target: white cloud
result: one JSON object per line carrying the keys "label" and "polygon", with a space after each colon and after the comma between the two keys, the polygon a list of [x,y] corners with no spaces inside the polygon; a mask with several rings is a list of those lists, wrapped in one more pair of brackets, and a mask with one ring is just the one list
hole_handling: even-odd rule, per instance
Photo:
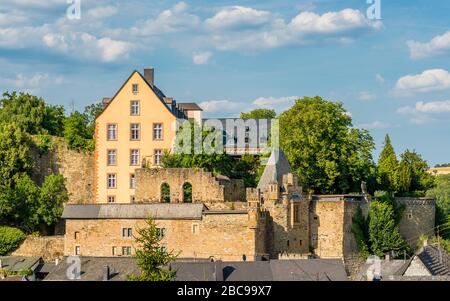
{"label": "white cloud", "polygon": [[12,4],[21,6],[34,7],[41,7],[45,8],[52,7],[59,5],[59,6],[63,5],[67,5],[68,6],[67,0],[44,0],[46,1],[38,0],[1,0],[6,4]]}
{"label": "white cloud", "polygon": [[33,74],[27,75],[22,73],[18,73],[12,78],[0,78],[0,83],[3,83],[9,86],[12,86],[22,91],[26,91],[30,93],[35,93],[41,89],[50,85],[57,85],[61,84],[65,81],[62,76],[51,76],[50,74],[42,72],[38,72]]}
{"label": "white cloud", "polygon": [[219,112],[227,111],[225,112],[233,111],[241,107],[242,107],[243,104],[241,103],[228,100],[210,100],[208,101],[204,101],[199,104],[199,105],[203,110],[203,111],[207,113],[214,112]]}
{"label": "white cloud", "polygon": [[366,91],[362,91],[360,92],[359,93],[358,98],[359,100],[368,101],[373,100],[377,97],[375,95],[370,92]]}
{"label": "white cloud", "polygon": [[388,123],[380,121],[377,120],[370,123],[367,123],[361,124],[357,126],[358,128],[367,129],[383,129],[388,128],[392,125],[389,123]]}
{"label": "white cloud", "polygon": [[22,12],[16,10],[13,10],[9,11],[0,11],[0,26],[6,26],[14,24],[23,23],[29,20],[29,18]]}
{"label": "white cloud", "polygon": [[287,105],[292,104],[295,100],[300,98],[297,96],[287,96],[285,97],[260,97],[254,100],[253,104],[260,107],[270,108],[274,108],[281,105]]}
{"label": "white cloud", "polygon": [[298,15],[288,24],[289,28],[298,32],[325,33],[335,33],[342,32],[359,28],[368,28],[380,29],[383,23],[379,22],[370,22],[360,11],[348,8],[337,12],[328,12],[322,15],[311,12],[303,12]]}
{"label": "white cloud", "polygon": [[271,18],[271,13],[267,11],[257,10],[249,7],[237,6],[233,6],[222,9],[218,12],[212,17],[205,20],[205,25],[208,29],[217,30],[227,29],[234,28],[238,28],[244,26],[254,26],[261,25],[268,22]]}
{"label": "white cloud", "polygon": [[114,40],[110,38],[106,37],[98,39],[98,38],[88,33],[81,32],[75,32],[73,33],[62,34],[56,33],[49,33],[43,36],[43,43],[49,48],[55,51],[65,54],[69,54],[73,53],[79,56],[87,58],[95,58],[99,59],[103,62],[111,62],[128,56],[133,47],[129,42]]}
{"label": "white cloud", "polygon": [[197,53],[193,53],[192,58],[194,64],[200,65],[208,63],[211,57],[212,57],[212,53],[210,52],[195,52]]}
{"label": "white cloud", "polygon": [[144,36],[159,35],[166,33],[171,33],[175,32],[186,31],[192,28],[197,27],[200,23],[200,19],[197,15],[189,14],[187,11],[188,5],[184,2],[179,2],[170,9],[165,10],[158,15],[155,19],[149,19],[143,22],[138,22],[138,24],[130,29],[130,33],[134,35]]}
{"label": "white cloud", "polygon": [[276,48],[291,45],[306,44],[322,42],[348,43],[353,41],[353,35],[366,31],[377,30],[382,27],[381,21],[369,21],[360,11],[351,9],[345,9],[337,12],[329,12],[321,15],[311,12],[302,12],[288,22],[280,18],[274,18],[263,27],[253,30],[246,30],[230,33],[226,31],[215,33],[211,36],[211,41],[214,46],[221,50],[259,50],[267,48]]}
{"label": "white cloud", "polygon": [[450,31],[448,31],[442,35],[439,35],[433,38],[429,42],[423,43],[412,40],[407,42],[410,52],[410,57],[413,59],[421,59],[441,55],[446,53],[450,53]]}
{"label": "white cloud", "polygon": [[426,92],[443,90],[450,89],[450,74],[448,71],[441,69],[431,69],[423,71],[421,74],[413,75],[408,75],[400,78],[397,82],[395,86],[395,91],[406,94],[406,95],[411,94],[418,92]]}
{"label": "white cloud", "polygon": [[87,11],[87,15],[91,18],[99,19],[100,18],[106,18],[114,15],[118,12],[118,8],[114,6],[98,6],[100,7],[93,8]]}
{"label": "white cloud", "polygon": [[410,116],[410,120],[412,123],[421,124],[435,120],[435,117],[439,116],[439,114],[446,113],[450,113],[450,100],[446,100],[444,101],[439,101],[425,102],[421,101],[416,103],[415,106],[408,106],[402,107],[397,110],[397,113]]}

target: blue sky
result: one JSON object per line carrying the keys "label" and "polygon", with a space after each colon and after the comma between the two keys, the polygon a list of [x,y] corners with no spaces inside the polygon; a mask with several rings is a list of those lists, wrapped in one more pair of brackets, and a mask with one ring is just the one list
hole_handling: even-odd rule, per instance
{"label": "blue sky", "polygon": [[208,117],[238,116],[239,112],[262,107],[275,108],[278,113],[288,108],[296,97],[319,95],[329,100],[341,101],[352,116],[354,126],[369,129],[377,145],[376,158],[380,150],[384,135],[389,133],[398,154],[406,149],[416,149],[431,165],[450,162],[450,17],[450,2],[433,0],[381,1],[381,20],[369,20],[366,13],[369,4],[364,0],[335,1],[331,0],[279,1],[193,1],[81,0],[81,19],[68,18],[66,12],[69,5],[66,0],[2,0],[0,4],[0,91],[26,91],[42,97],[52,104],[64,104],[69,111],[72,103],[78,110],[107,96],[112,96],[133,70],[151,66],[155,68],[155,82],[166,94],[180,101],[194,101],[200,103]]}

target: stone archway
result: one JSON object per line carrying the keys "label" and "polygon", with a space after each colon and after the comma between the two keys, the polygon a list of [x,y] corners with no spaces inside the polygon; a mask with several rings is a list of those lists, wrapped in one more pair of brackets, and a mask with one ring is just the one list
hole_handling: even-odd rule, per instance
{"label": "stone archway", "polygon": [[192,203],[192,184],[189,182],[185,182],[182,187],[182,195],[183,197],[182,202],[185,203]]}
{"label": "stone archway", "polygon": [[170,186],[168,183],[164,182],[163,182],[160,187],[161,199],[160,198],[161,203],[170,203]]}

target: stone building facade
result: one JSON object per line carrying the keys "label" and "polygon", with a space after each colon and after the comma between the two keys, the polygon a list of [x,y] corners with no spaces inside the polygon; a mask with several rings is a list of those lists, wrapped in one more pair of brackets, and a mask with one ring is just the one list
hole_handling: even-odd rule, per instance
{"label": "stone building facade", "polygon": [[[367,195],[306,195],[299,184],[297,175],[291,173],[289,164],[283,154],[273,152],[257,187],[248,189],[243,193],[243,182],[235,187],[232,180],[212,174],[201,169],[182,169],[142,168],[137,170],[136,203],[117,204],[66,205],[63,216],[66,221],[65,255],[100,256],[133,256],[135,244],[132,237],[148,217],[153,217],[162,234],[162,246],[179,254],[179,259],[205,259],[212,258],[227,261],[237,260],[292,259],[313,257],[324,258],[339,258],[349,262],[358,257],[358,247],[352,231],[352,220],[359,206],[367,216],[371,197]],[[429,200],[398,199],[406,205],[405,214],[399,230],[408,240],[428,231],[434,222],[434,202]],[[187,182],[192,185],[192,198],[189,204],[183,198],[182,186]],[[170,186],[170,202],[164,203],[161,196],[161,186],[165,183]],[[236,196],[245,194],[245,202]]]}
{"label": "stone building facade", "polygon": [[213,174],[202,169],[182,168],[172,168],[168,169],[160,168],[142,168],[136,170],[136,202],[153,203],[162,203],[163,193],[162,189],[163,185],[167,185],[170,195],[170,203],[183,203],[183,186],[188,183],[192,188],[192,203],[219,203],[235,201],[245,202],[245,192],[244,181],[240,179],[230,179],[224,176],[213,176]]}

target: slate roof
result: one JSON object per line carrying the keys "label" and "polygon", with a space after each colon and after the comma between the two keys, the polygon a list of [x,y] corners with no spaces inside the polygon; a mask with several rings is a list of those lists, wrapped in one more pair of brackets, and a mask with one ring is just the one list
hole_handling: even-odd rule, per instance
{"label": "slate roof", "polygon": [[[177,262],[170,265],[177,270],[177,281],[212,281],[216,280],[233,281],[344,281],[348,280],[342,260],[324,259],[303,259],[299,260],[278,260],[245,262]],[[217,273],[222,269],[222,275]]]}
{"label": "slate roof", "polygon": [[[346,281],[347,278],[343,262],[340,260],[324,259],[304,259],[302,260],[279,260],[263,261],[241,262],[222,262],[220,261],[212,262],[204,260],[194,262],[178,261],[170,264],[170,268],[177,270],[176,277],[176,281],[281,281]],[[134,258],[130,257],[81,257],[81,278],[79,281],[103,281],[104,266],[108,266],[110,271],[109,281],[123,281],[127,279],[127,274],[139,275],[139,269],[136,265]],[[47,281],[69,281],[66,273],[72,262],[64,258],[48,275],[44,280]]]}
{"label": "slate roof", "polygon": [[[130,257],[81,257],[81,273],[79,281],[102,281],[103,279],[104,268],[107,264],[110,270],[109,281],[126,281],[129,274],[139,275],[139,270],[135,263],[134,258]],[[73,263],[65,257],[54,268],[43,281],[70,281],[66,274],[69,268]]]}
{"label": "slate roof", "polygon": [[[424,265],[430,272],[434,276],[439,276],[450,275],[450,257],[448,253],[440,247],[433,245],[428,245],[423,248],[421,252],[417,255]],[[442,258],[442,262],[441,260],[440,256]]]}
{"label": "slate roof", "polygon": [[179,109],[189,111],[203,111],[203,109],[196,103],[179,103],[178,101],[177,105]]}
{"label": "slate roof", "polygon": [[291,172],[291,168],[289,163],[284,153],[280,149],[279,151],[273,150],[268,160],[267,164],[265,168],[258,184],[257,188],[264,190],[270,183],[277,182],[279,186],[282,184],[282,180],[283,176]]}
{"label": "slate roof", "polygon": [[41,257],[35,256],[31,257],[15,256],[0,256],[0,259],[2,263],[2,268],[14,272],[19,272],[24,270],[31,269],[33,270],[37,268],[37,267],[41,261]]}
{"label": "slate roof", "polygon": [[69,219],[145,219],[151,216],[155,219],[196,220],[201,219],[203,210],[206,208],[203,204],[196,204],[182,203],[178,204],[168,203],[166,204],[158,203],[152,204],[69,204],[65,206],[62,216],[62,218]]}

